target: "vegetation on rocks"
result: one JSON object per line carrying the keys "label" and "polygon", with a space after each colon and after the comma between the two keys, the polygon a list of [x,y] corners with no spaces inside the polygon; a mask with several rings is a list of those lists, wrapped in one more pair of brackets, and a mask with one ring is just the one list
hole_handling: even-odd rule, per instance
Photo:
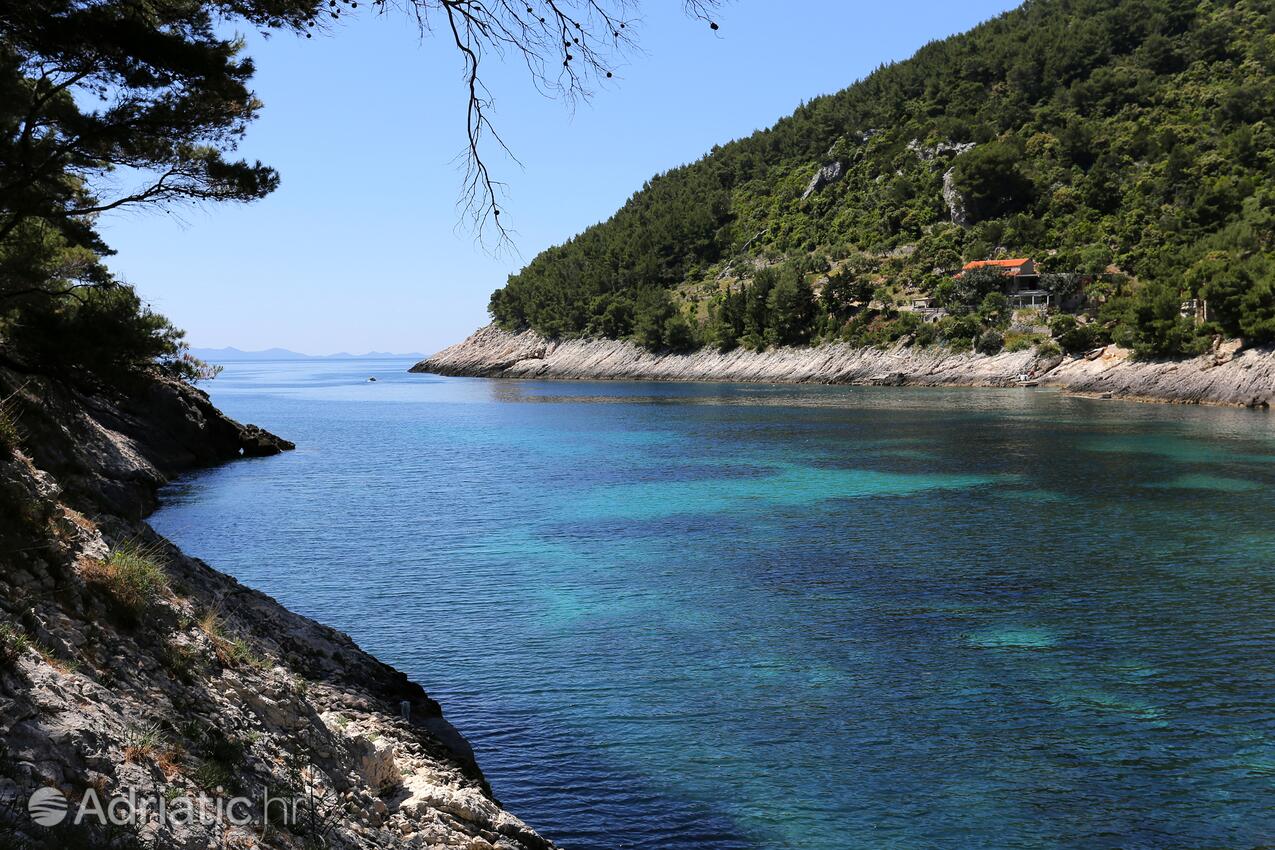
{"label": "vegetation on rocks", "polygon": [[29,638],[18,626],[3,622],[0,626],[0,667],[7,668],[12,668],[22,656],[30,652],[31,644]]}
{"label": "vegetation on rocks", "polygon": [[170,591],[167,575],[160,561],[160,551],[154,547],[144,547],[132,542],[127,542],[119,546],[105,561],[89,561],[83,565],[82,571],[87,581],[102,588],[122,611],[134,619],[142,617],[150,607]]}
{"label": "vegetation on rocks", "polygon": [[[632,339],[649,348],[734,347],[837,340],[882,345],[904,337],[992,351],[1005,330],[981,309],[989,280],[951,277],[963,262],[1001,256],[1031,256],[1043,264],[1045,288],[1067,297],[1083,284],[1088,298],[1086,329],[1068,334],[1059,345],[1115,341],[1145,356],[1196,354],[1218,333],[1264,344],[1275,339],[1275,9],[1266,0],[1033,0],[968,32],[926,46],[908,61],[884,67],[839,93],[810,101],[767,130],[716,148],[700,160],[652,178],[610,219],[537,256],[491,297],[491,316],[505,330],[533,329],[550,338],[597,336]],[[928,294],[953,315],[936,329],[922,330],[896,308],[906,294]],[[1190,297],[1208,300],[1210,321],[1200,324],[1179,314]]]}
{"label": "vegetation on rocks", "polygon": [[0,452],[11,453],[19,447],[22,441],[22,436],[18,421],[18,414],[12,395],[0,400]]}

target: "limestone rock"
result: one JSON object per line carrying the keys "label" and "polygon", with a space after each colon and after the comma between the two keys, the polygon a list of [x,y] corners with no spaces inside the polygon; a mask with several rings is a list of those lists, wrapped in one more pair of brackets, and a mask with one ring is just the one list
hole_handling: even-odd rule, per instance
{"label": "limestone rock", "polygon": [[801,197],[804,200],[829,185],[841,179],[844,171],[843,163],[839,161],[833,161],[822,166],[812,177]]}
{"label": "limestone rock", "polygon": [[[837,343],[814,347],[778,347],[759,352],[737,349],[723,353],[709,347],[685,354],[655,354],[625,340],[575,339],[549,343],[529,330],[515,336],[488,325],[466,340],[416,364],[412,370],[441,374],[533,378],[867,384],[889,375],[892,382],[916,386],[1019,387],[1022,374],[1039,383],[1079,393],[1111,392],[1114,396],[1148,400],[1260,407],[1275,400],[1275,350],[1244,348],[1219,365],[1212,354],[1185,363],[1134,361],[1124,349],[1109,345],[1093,359],[1039,354],[1033,350],[985,355],[937,347],[911,348],[900,345],[886,351]],[[540,356],[511,360],[507,354],[515,345],[520,352],[544,351]]]}
{"label": "limestone rock", "polygon": [[954,176],[955,170],[950,168],[943,174],[942,191],[943,199],[949,210],[950,218],[953,223],[963,227],[968,226],[970,221],[967,205],[962,194],[955,188]]}

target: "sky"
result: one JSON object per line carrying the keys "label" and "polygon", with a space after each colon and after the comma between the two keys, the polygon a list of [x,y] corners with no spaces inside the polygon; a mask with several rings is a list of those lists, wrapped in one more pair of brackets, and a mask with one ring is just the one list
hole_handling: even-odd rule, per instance
{"label": "sky", "polygon": [[508,184],[501,220],[514,231],[515,253],[492,254],[461,221],[459,153],[464,149],[464,91],[459,57],[444,37],[421,37],[401,18],[363,16],[313,38],[243,32],[257,71],[252,87],[266,106],[239,148],[239,155],[275,166],[283,177],[278,191],[256,203],[111,213],[99,225],[116,253],[108,264],[152,305],[186,330],[193,347],[286,348],[307,353],[385,351],[434,353],[486,323],[488,296],[537,253],[608,217],[651,176],[700,157],[714,146],[769,126],[807,100],[846,87],[881,64],[906,58],[927,42],[961,31],[1017,5],[1009,0],[894,0],[888,4],[825,0],[735,0],[717,13],[718,32],[683,14],[679,0],[642,0],[637,34],[641,49],[618,66],[615,79],[573,110],[536,92],[517,63],[490,56],[483,74],[495,96],[494,121],[519,163],[487,151],[494,176]]}

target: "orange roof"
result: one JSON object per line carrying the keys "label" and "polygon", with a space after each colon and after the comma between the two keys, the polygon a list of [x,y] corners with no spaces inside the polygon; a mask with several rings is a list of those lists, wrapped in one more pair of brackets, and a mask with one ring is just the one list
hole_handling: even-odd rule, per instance
{"label": "orange roof", "polygon": [[972,261],[964,265],[962,269],[969,270],[979,268],[992,267],[1013,268],[1022,266],[1029,262],[1029,258],[1019,258],[1016,259]]}

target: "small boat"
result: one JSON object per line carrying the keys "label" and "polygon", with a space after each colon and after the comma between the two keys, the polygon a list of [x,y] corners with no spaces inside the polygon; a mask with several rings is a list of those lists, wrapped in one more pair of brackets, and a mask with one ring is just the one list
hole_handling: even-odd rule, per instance
{"label": "small boat", "polygon": [[376,382],[377,378],[373,376],[371,376],[367,378],[368,383],[369,382]]}

